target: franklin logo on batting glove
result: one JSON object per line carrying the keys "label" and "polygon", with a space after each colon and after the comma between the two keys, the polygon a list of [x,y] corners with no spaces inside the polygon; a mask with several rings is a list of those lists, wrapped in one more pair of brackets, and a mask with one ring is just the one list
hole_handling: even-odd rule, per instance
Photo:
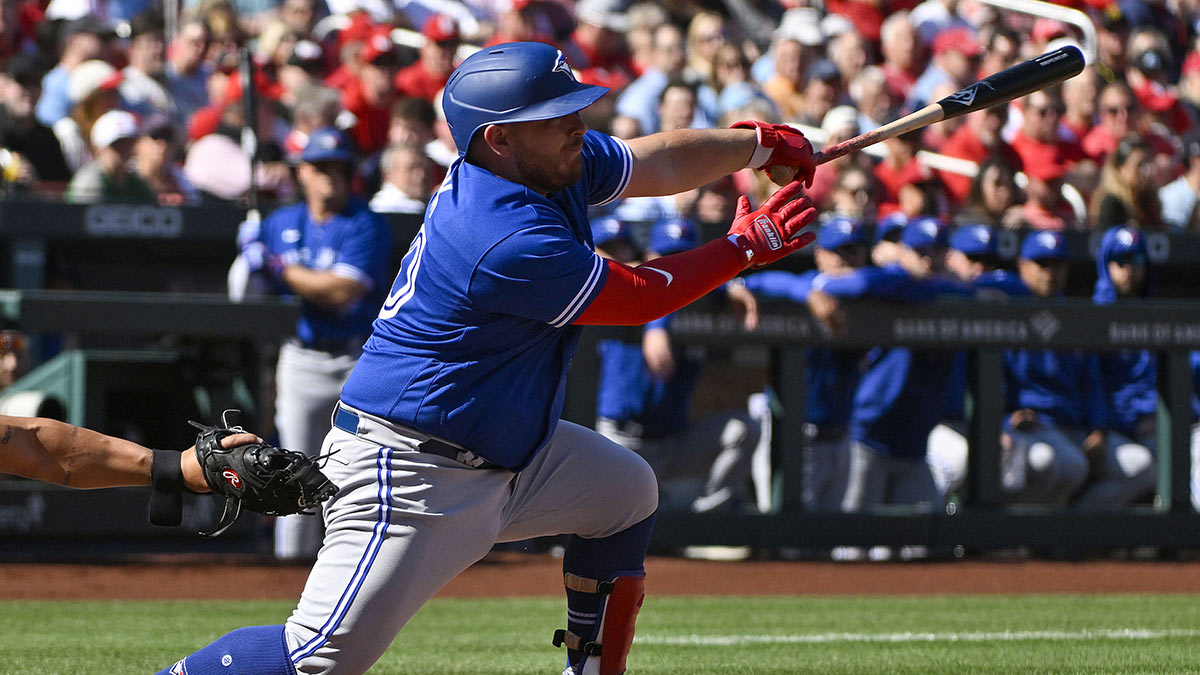
{"label": "franklin logo on batting glove", "polygon": [[780,249],[782,246],[782,241],[775,225],[767,215],[760,215],[754,221],[762,233],[765,241],[769,249],[773,251]]}

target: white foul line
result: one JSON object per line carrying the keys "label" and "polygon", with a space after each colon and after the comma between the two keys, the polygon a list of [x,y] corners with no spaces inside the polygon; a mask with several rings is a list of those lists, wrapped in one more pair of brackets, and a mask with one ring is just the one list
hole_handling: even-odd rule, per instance
{"label": "white foul line", "polygon": [[638,636],[634,641],[644,645],[715,646],[731,646],[761,644],[815,644],[843,642],[888,643],[1025,641],[1042,640],[1148,640],[1172,638],[1200,638],[1200,630],[1184,629],[1089,629],[1071,632],[1063,631],[1015,631],[959,633],[835,633],[804,635],[740,635]]}

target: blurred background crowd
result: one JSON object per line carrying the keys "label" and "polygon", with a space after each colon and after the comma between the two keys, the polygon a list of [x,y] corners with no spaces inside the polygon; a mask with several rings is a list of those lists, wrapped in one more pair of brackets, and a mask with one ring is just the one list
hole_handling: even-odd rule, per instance
{"label": "blurred background crowd", "polygon": [[[439,93],[456,62],[479,47],[512,40],[541,40],[561,47],[583,81],[610,86],[612,93],[586,112],[589,125],[623,138],[681,127],[723,126],[748,118],[794,123],[819,145],[852,137],[953,92],[979,78],[1064,44],[1083,42],[1079,27],[970,0],[830,0],[820,6],[800,0],[394,0],[3,0],[0,16],[0,166],[7,191],[82,202],[141,202],[171,205],[245,199],[253,184],[266,200],[298,200],[294,166],[311,130],[330,125],[347,131],[355,145],[354,188],[380,212],[418,213],[456,152],[441,115]],[[1122,223],[1145,229],[1200,231],[1200,133],[1200,56],[1196,40],[1200,10],[1190,0],[1078,0],[1096,28],[1097,59],[1078,78],[993,110],[930,127],[820,167],[811,194],[826,215],[849,215],[870,224],[894,213],[1009,228],[1102,229]],[[676,215],[714,222],[725,220],[737,192],[761,200],[773,187],[748,171],[704,191],[619,205],[616,215],[631,222],[654,222]],[[253,166],[239,143],[245,115],[237,66],[241,47],[253,53],[259,162]]]}

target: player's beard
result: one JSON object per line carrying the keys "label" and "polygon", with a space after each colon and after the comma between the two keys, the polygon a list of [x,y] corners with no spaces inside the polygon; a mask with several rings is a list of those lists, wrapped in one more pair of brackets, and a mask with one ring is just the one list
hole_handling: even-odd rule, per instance
{"label": "player's beard", "polygon": [[522,177],[522,183],[540,193],[547,194],[561,190],[576,182],[581,178],[583,169],[581,152],[573,152],[568,159],[561,154],[555,155],[556,162],[548,162],[549,157],[531,152],[526,148],[518,148],[514,154],[516,166]]}

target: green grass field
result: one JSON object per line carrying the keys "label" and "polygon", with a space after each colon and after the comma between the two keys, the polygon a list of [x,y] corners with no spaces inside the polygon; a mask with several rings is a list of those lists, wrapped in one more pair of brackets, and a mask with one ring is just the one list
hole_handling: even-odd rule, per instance
{"label": "green grass field", "polygon": [[[1200,673],[1200,595],[1113,595],[872,597],[650,597],[642,612],[630,669],[631,675],[834,673]],[[229,630],[242,626],[282,622],[292,602],[204,602],[0,601],[0,672],[5,675],[118,674],[153,673]],[[372,673],[416,675],[560,673],[563,656],[550,645],[551,633],[563,622],[561,602],[550,598],[433,601],[410,623]]]}

